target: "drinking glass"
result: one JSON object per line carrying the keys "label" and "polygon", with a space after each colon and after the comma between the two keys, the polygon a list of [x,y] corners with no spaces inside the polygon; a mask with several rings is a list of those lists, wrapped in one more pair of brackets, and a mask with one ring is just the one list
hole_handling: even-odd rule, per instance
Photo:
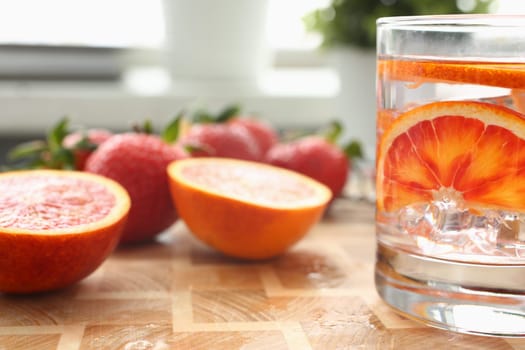
{"label": "drinking glass", "polygon": [[377,201],[376,228],[378,244],[375,277],[377,291],[386,302],[406,316],[432,326],[464,333],[503,336],[525,336],[525,16],[475,15],[445,15],[380,18],[377,23],[377,134],[376,183]]}

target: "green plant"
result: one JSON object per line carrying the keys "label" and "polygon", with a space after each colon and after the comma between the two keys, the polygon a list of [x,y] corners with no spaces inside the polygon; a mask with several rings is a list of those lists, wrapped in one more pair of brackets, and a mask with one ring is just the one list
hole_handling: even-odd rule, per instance
{"label": "green plant", "polygon": [[304,17],[304,25],[308,31],[321,33],[322,37],[322,47],[346,46],[351,45],[366,48],[374,48],[376,36],[376,21],[379,17],[442,14],[483,13],[487,13],[493,0],[418,0],[332,0],[328,7],[315,10]]}

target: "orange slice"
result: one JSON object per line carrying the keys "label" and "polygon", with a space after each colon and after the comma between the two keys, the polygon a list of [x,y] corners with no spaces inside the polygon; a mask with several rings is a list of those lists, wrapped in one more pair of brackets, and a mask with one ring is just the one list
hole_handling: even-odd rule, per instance
{"label": "orange slice", "polygon": [[95,270],[114,249],[118,242],[130,207],[130,199],[125,189],[115,182],[98,175],[71,171],[47,170],[10,171],[0,174],[0,272],[0,292],[17,293],[28,293],[46,291],[64,287],[81,280]]}
{"label": "orange slice", "polygon": [[378,74],[384,79],[400,80],[413,82],[417,84],[428,82],[465,83],[516,89],[525,89],[525,63],[487,63],[465,62],[408,61],[398,60],[379,60],[377,66]]}
{"label": "orange slice", "polygon": [[309,230],[321,217],[331,197],[331,192],[327,187],[308,177],[292,171],[256,162],[221,158],[193,158],[172,162],[168,168],[172,195],[178,213],[195,236],[226,255],[246,259],[264,259],[279,255],[305,235]]}
{"label": "orange slice", "polygon": [[379,210],[394,211],[408,205],[421,202],[425,203],[435,200],[466,202],[470,208],[481,207],[505,208],[525,212],[525,121],[519,113],[505,107],[480,102],[448,101],[432,103],[415,108],[401,115],[384,134],[378,149],[377,205]]}
{"label": "orange slice", "polygon": [[513,89],[511,92],[511,96],[512,102],[516,110],[522,113],[525,113],[525,89]]}

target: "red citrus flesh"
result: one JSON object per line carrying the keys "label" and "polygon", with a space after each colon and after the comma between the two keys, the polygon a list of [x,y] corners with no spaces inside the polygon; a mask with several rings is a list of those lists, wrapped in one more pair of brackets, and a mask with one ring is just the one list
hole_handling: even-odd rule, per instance
{"label": "red citrus flesh", "polygon": [[[30,177],[17,177],[7,178],[0,182],[0,193],[2,193],[2,200],[0,204],[0,227],[21,230],[25,229],[34,231],[56,229],[65,229],[98,221],[106,216],[115,203],[115,198],[103,185],[76,178],[67,179],[66,181],[62,178],[43,175],[37,175]],[[29,187],[32,192],[27,192]]]}
{"label": "red citrus flesh", "polygon": [[73,171],[43,170],[31,170],[29,171],[16,171],[0,174],[0,250],[7,253],[0,255],[0,292],[19,293],[39,292],[61,288],[81,280],[95,270],[116,247],[126,220],[130,205],[130,200],[126,191],[118,184],[101,176]]}
{"label": "red citrus flesh", "polygon": [[465,201],[470,208],[481,207],[504,208],[525,212],[525,120],[522,115],[508,108],[488,103],[465,101],[447,101],[427,104],[413,109],[400,115],[383,135],[379,148],[377,185],[378,209],[392,211],[414,203],[425,203],[435,200],[454,200]]}

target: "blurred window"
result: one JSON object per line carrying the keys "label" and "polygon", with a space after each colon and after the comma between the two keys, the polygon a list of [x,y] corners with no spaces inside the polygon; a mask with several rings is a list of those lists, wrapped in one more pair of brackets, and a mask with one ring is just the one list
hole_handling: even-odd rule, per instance
{"label": "blurred window", "polygon": [[[111,48],[161,48],[164,42],[164,25],[161,0],[7,0],[0,0],[0,43],[4,46],[33,46]],[[267,37],[270,47],[275,51],[275,62],[277,66],[318,66],[326,63],[317,49],[321,39],[318,34],[305,32],[302,20],[303,16],[314,9],[328,5],[331,0],[269,0],[269,8]],[[525,1],[499,0],[498,13],[525,13]]]}
{"label": "blurred window", "polygon": [[108,47],[158,47],[164,42],[164,28],[162,18],[161,0],[46,0],[0,0],[0,43],[5,44],[75,46]]}
{"label": "blurred window", "polygon": [[[0,43],[6,45],[41,45],[64,46],[160,48],[164,41],[164,24],[162,12],[162,0],[45,0],[0,0]],[[273,50],[310,50],[316,47],[320,41],[319,35],[305,33],[302,21],[302,16],[313,9],[327,4],[329,0],[269,0],[269,23],[267,33],[269,44]]]}

